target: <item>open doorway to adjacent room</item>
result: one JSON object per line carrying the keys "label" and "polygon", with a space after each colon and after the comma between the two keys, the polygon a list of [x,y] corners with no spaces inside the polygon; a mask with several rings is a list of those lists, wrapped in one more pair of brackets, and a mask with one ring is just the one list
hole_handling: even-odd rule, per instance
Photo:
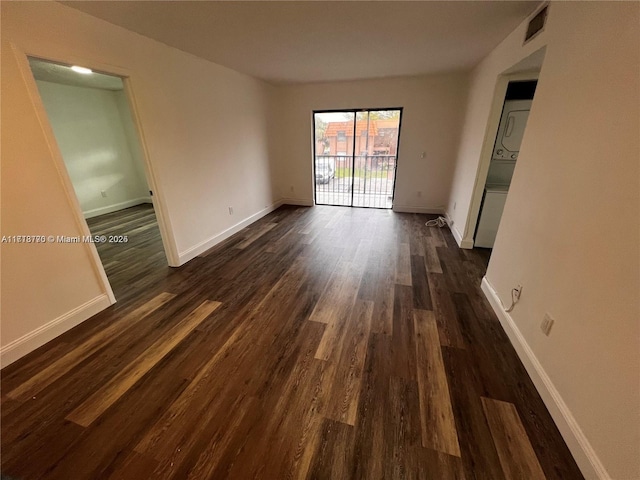
{"label": "open doorway to adjacent room", "polygon": [[517,166],[520,162],[520,150],[525,134],[529,112],[534,109],[536,88],[543,66],[547,47],[542,47],[504,71],[497,78],[479,163],[468,216],[460,244],[464,248],[484,248],[491,254],[497,235],[503,212],[510,190],[517,187],[512,182],[512,177],[518,178]]}
{"label": "open doorway to adjacent room", "polygon": [[106,274],[117,300],[138,282],[143,281],[148,272],[160,266],[168,266],[145,169],[143,153],[121,77],[93,71],[84,67],[66,65],[29,57],[29,63],[68,176],[72,184],[83,216],[87,224]]}
{"label": "open doorway to adjacent room", "polygon": [[346,206],[391,209],[393,205],[402,109],[386,109],[323,111],[314,112],[314,180],[315,204],[322,205]]}
{"label": "open doorway to adjacent room", "polygon": [[498,129],[494,143],[474,235],[474,247],[479,248],[485,248],[492,249],[494,244],[518,157],[528,118],[537,85],[537,79],[513,81],[508,83],[501,114]]}

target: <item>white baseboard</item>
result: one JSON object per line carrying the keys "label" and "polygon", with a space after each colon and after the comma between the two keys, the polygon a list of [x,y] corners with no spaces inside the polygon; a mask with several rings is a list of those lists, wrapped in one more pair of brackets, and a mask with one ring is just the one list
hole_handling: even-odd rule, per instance
{"label": "white baseboard", "polygon": [[447,218],[449,227],[459,247],[463,249],[473,249],[474,245],[473,239],[464,239],[463,234],[458,230],[457,225],[452,219],[450,214],[446,211],[445,216]]}
{"label": "white baseboard", "polygon": [[[461,239],[461,241],[459,243],[460,248],[467,249],[473,249],[474,247],[474,241],[471,239]],[[459,233],[456,228],[456,233],[457,231],[459,235]]]}
{"label": "white baseboard", "polygon": [[562,397],[532,350],[510,314],[504,311],[501,302],[497,293],[485,276],[482,281],[481,287],[526,369],[549,411],[583,474],[587,480],[611,480],[611,478]]}
{"label": "white baseboard", "polygon": [[135,206],[145,203],[152,203],[151,197],[141,197],[134,199],[130,200],[116,204],[111,205],[90,210],[83,212],[85,219],[92,218],[98,216],[103,215],[121,210]]}
{"label": "white baseboard", "polygon": [[278,200],[271,205],[246,218],[223,231],[197,244],[182,252],[179,252],[179,266],[180,266],[223,241],[247,226],[275,210],[285,203],[283,200]]}
{"label": "white baseboard", "polygon": [[412,213],[433,214],[437,214],[439,215],[444,214],[444,207],[426,207],[414,206],[398,205],[394,204],[392,210],[399,213]]}
{"label": "white baseboard", "polygon": [[446,215],[449,220],[449,227],[459,247],[460,245],[461,247],[462,239],[462,235],[457,228],[455,224],[451,222],[451,218],[447,212],[447,215]]}
{"label": "white baseboard", "polygon": [[314,206],[314,204],[313,200],[302,199],[292,198],[283,198],[279,200],[279,204],[282,205],[286,205],[307,206]]}
{"label": "white baseboard", "polygon": [[449,227],[459,247],[465,249],[472,249],[474,245],[472,240],[467,240],[463,239],[463,236],[456,226],[456,224],[451,221],[451,218],[447,212],[446,216],[449,220]]}
{"label": "white baseboard", "polygon": [[102,294],[45,324],[0,348],[0,365],[3,368],[74,327],[101,311],[110,306],[111,302],[107,294]]}

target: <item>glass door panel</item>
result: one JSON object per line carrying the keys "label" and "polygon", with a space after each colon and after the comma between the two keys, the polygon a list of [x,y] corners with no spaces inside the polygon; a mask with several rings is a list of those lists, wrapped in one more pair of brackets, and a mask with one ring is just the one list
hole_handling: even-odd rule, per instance
{"label": "glass door panel", "polygon": [[316,204],[392,209],[400,125],[401,109],[393,110],[369,110],[330,112],[319,112],[314,114],[315,134],[315,153],[314,157],[315,195]]}

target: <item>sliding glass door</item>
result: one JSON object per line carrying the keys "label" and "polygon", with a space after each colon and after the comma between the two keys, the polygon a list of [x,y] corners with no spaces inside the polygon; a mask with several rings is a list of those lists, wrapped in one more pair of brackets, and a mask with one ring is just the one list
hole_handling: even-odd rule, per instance
{"label": "sliding glass door", "polygon": [[322,205],[350,206],[392,209],[402,109],[372,110],[314,111],[314,155],[315,203]]}

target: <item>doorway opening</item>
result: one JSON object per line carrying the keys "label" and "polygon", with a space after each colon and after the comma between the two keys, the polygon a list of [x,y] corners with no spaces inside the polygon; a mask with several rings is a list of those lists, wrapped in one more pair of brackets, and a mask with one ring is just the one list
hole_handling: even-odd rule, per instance
{"label": "doorway opening", "polygon": [[143,153],[121,77],[93,71],[87,68],[56,63],[28,56],[29,65],[32,72],[68,176],[92,239],[116,299],[124,295],[153,269],[168,265],[144,165]]}
{"label": "doorway opening", "polygon": [[402,112],[402,108],[388,109],[347,110],[331,111],[314,111],[313,119],[314,135],[314,194],[316,204],[325,205],[391,209],[393,204]]}
{"label": "doorway opening", "polygon": [[497,133],[494,143],[474,235],[474,247],[492,249],[494,244],[514,171],[517,161],[529,114],[537,85],[537,80],[524,80],[508,82]]}

